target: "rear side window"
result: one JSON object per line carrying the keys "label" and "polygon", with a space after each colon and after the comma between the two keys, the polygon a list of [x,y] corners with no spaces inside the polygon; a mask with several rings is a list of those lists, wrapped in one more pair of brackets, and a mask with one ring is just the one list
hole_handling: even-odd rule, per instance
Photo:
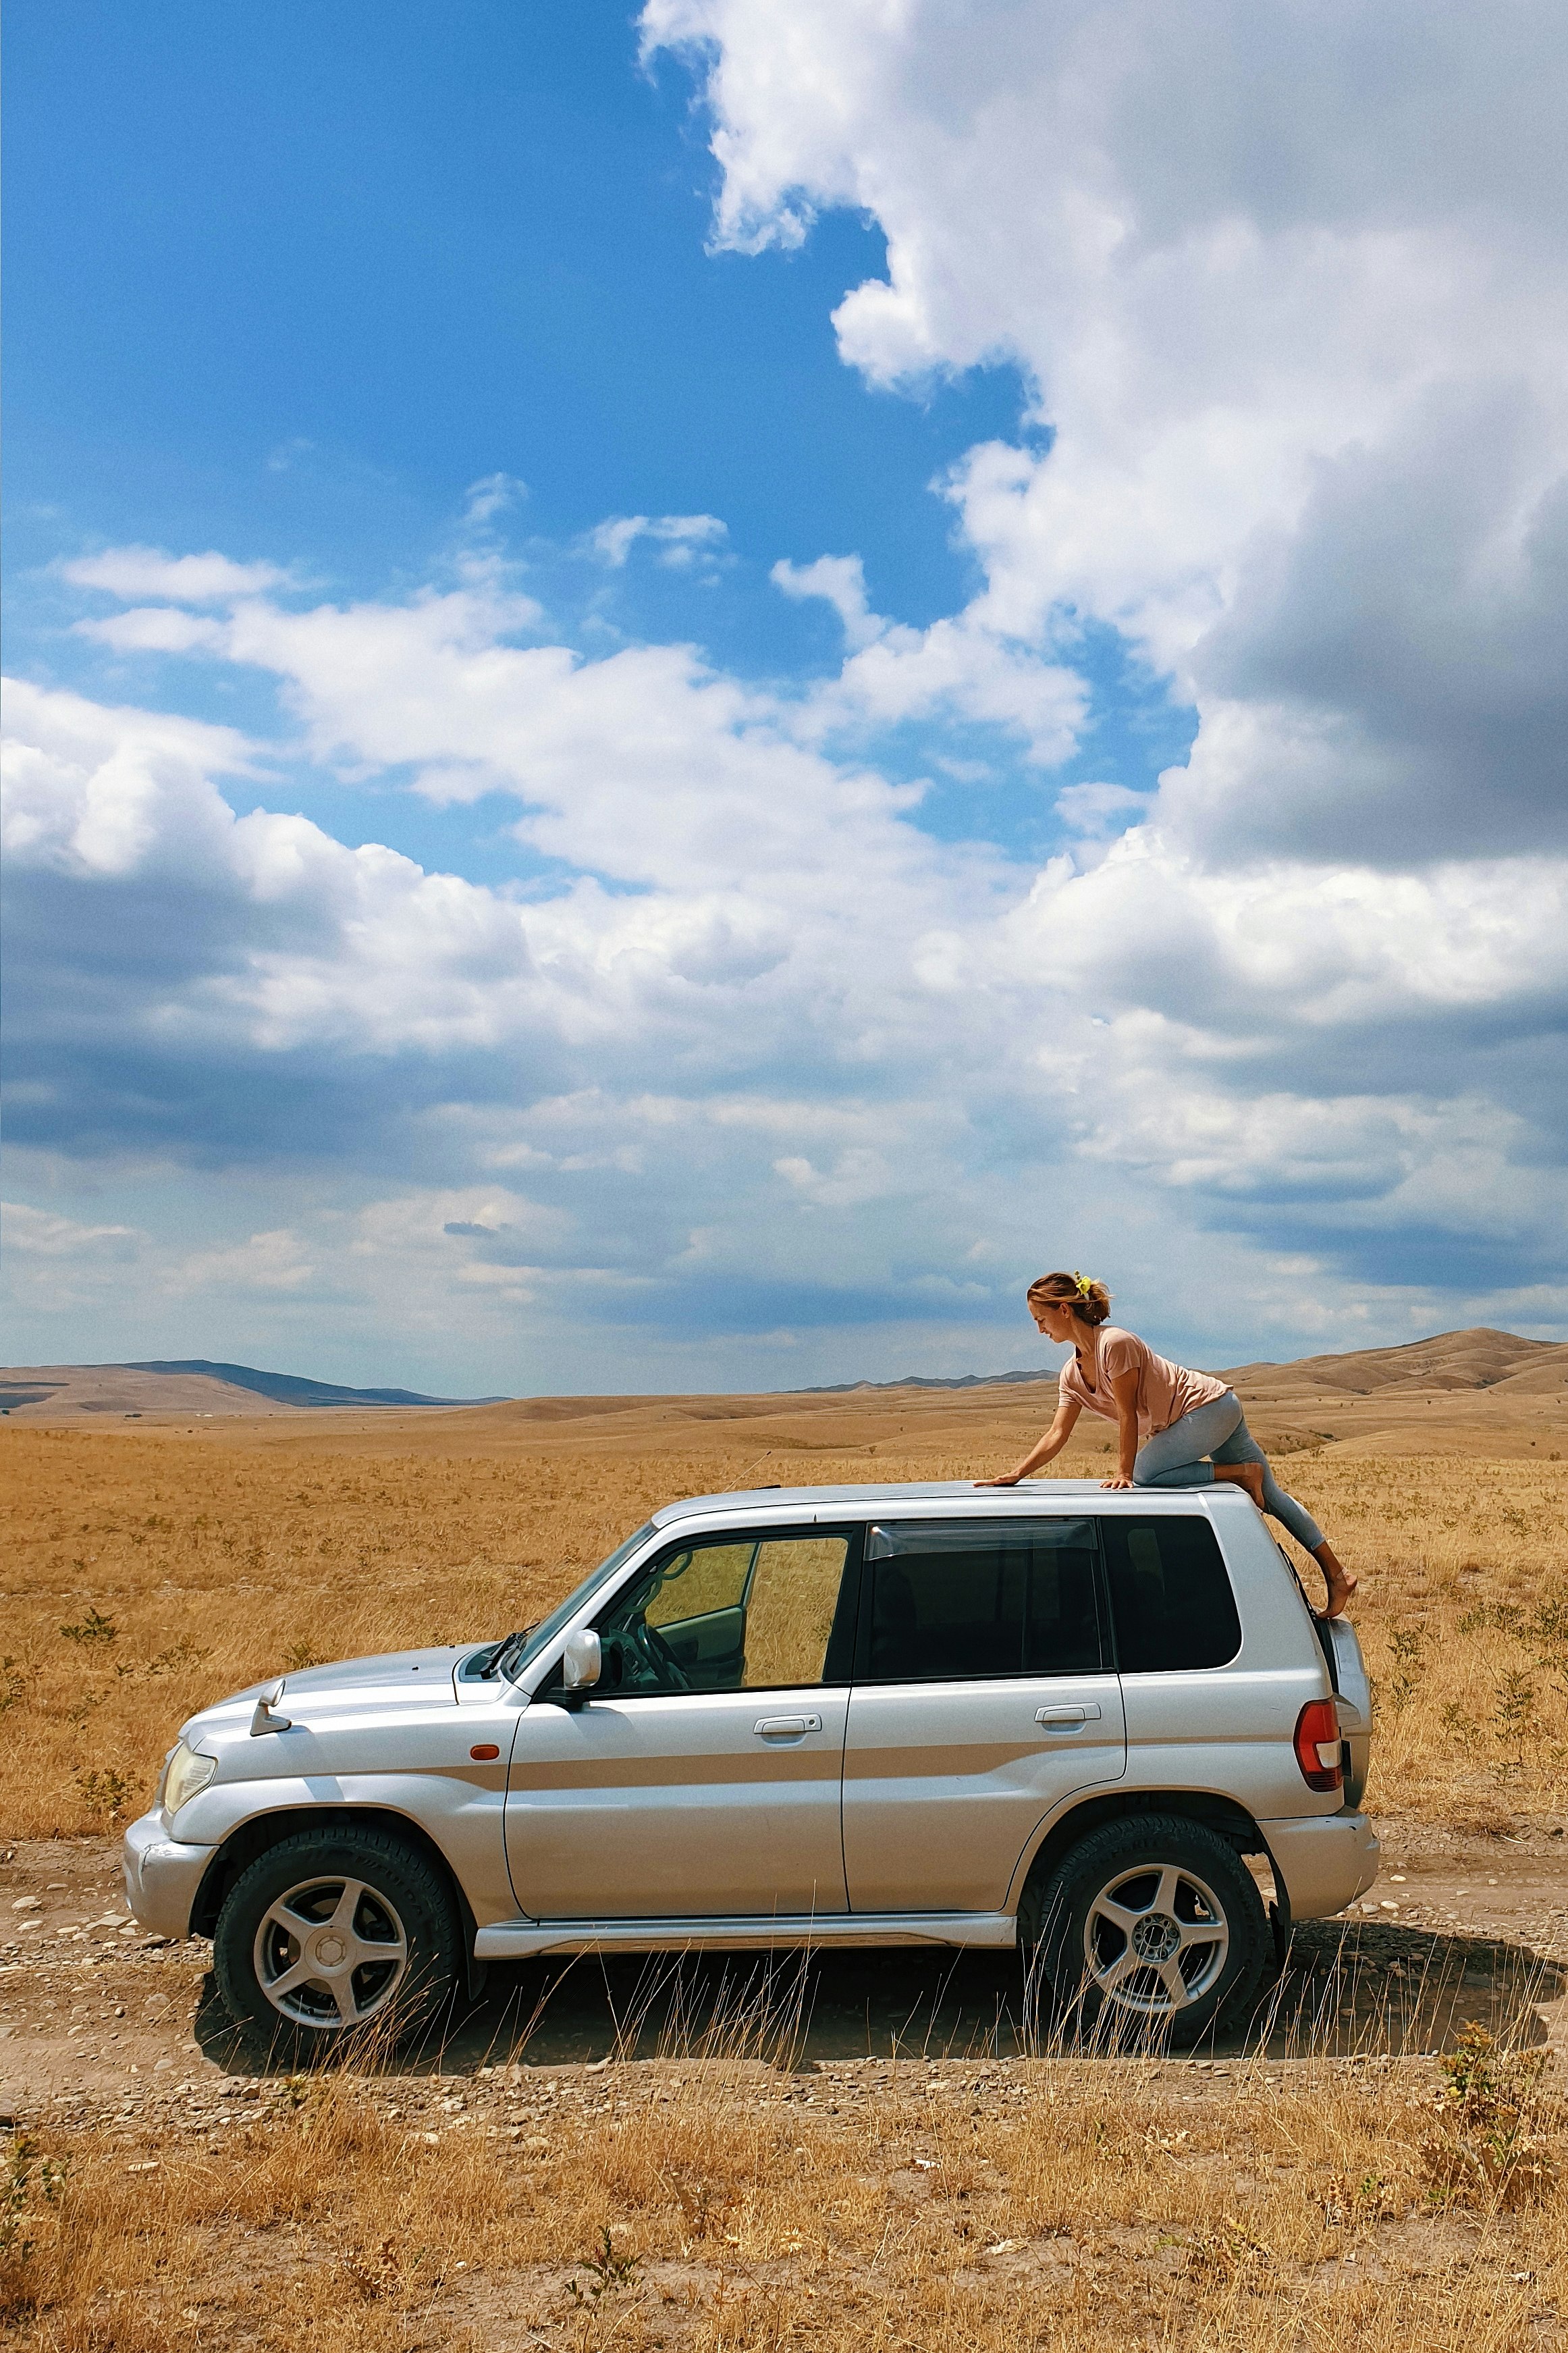
{"label": "rear side window", "polygon": [[1241,1631],[1233,1592],[1215,1534],[1206,1518],[1194,1514],[1134,1519],[1107,1514],[1101,1523],[1119,1662],[1122,1673],[1216,1667],[1231,1662],[1240,1648]]}
{"label": "rear side window", "polygon": [[863,1653],[862,1679],[880,1683],[1099,1672],[1103,1662],[1096,1590],[1094,1525],[1079,1520],[905,1523],[868,1529],[866,1549],[868,1631]]}

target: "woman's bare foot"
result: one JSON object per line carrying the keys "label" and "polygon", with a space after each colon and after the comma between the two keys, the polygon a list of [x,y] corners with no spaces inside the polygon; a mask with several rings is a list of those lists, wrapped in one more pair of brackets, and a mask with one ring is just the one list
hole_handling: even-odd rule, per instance
{"label": "woman's bare foot", "polygon": [[1215,1466],[1215,1478],[1218,1481],[1242,1485],[1257,1507],[1261,1511],[1263,1506],[1264,1469],[1260,1464],[1249,1462]]}
{"label": "woman's bare foot", "polygon": [[1342,1615],[1358,1587],[1359,1579],[1345,1569],[1326,1541],[1315,1549],[1313,1556],[1324,1574],[1327,1589],[1327,1598],[1324,1614],[1328,1619]]}

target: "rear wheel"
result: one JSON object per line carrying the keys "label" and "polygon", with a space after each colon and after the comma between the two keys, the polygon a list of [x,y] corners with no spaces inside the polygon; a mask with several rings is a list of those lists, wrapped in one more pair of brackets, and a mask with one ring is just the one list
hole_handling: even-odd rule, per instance
{"label": "rear wheel", "polygon": [[362,2031],[395,2045],[412,2040],[434,2022],[455,1991],[459,1964],[458,1924],[449,1888],[426,1857],[394,1833],[354,1828],[337,1832],[307,1831],[282,1840],[245,1870],[224,1903],[215,1931],[215,1968],[222,2000],[236,2022],[264,2036],[270,2046],[295,2058],[325,2054]]}
{"label": "rear wheel", "polygon": [[1089,1834],[1025,1900],[1019,1920],[1021,1941],[1034,1948],[1056,1994],[1082,2030],[1112,2041],[1167,2042],[1184,2048],[1197,2041],[1225,2011],[1240,2011],[1258,1986],[1269,1947],[1268,1927],[1256,1883],[1231,1845],[1206,1826],[1183,1818],[1152,1815],[1119,1819]]}

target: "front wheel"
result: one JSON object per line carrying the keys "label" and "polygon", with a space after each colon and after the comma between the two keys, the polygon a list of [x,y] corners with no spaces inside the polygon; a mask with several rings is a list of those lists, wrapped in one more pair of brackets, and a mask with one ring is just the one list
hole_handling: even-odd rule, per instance
{"label": "front wheel", "polygon": [[355,1827],[338,1831],[306,1831],[283,1839],[244,1871],[224,1903],[215,1931],[215,1968],[222,2000],[236,2023],[264,2035],[273,2049],[299,2057],[324,2055],[357,2031],[373,2031],[394,2044],[407,2042],[433,2022],[455,1991],[459,1963],[459,1931],[450,1891],[428,1860],[395,1834]]}
{"label": "front wheel", "polygon": [[1257,1988],[1268,1947],[1268,1924],[1256,1883],[1231,1845],[1206,1826],[1184,1818],[1152,1815],[1119,1819],[1089,1834],[1026,1899],[1020,1915],[1020,1940],[1035,1949],[1059,2000],[1085,2029],[1116,2042],[1134,2040],[1189,2046],[1214,2024],[1222,2010],[1239,2010]]}

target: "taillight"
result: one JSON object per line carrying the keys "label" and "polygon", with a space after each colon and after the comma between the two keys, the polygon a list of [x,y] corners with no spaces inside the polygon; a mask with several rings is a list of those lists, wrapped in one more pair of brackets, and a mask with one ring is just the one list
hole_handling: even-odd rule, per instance
{"label": "taillight", "polygon": [[1294,1735],[1294,1747],[1299,1765],[1308,1787],[1317,1792],[1331,1792],[1342,1787],[1342,1740],[1336,1704],[1331,1697],[1308,1702],[1299,1714]]}

